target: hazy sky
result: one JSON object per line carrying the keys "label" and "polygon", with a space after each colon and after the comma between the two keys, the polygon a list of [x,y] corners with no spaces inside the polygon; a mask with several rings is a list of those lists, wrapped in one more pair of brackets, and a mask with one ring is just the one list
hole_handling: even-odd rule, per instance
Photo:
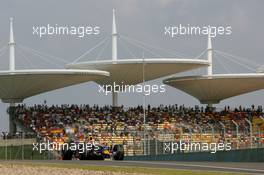
{"label": "hazy sky", "polygon": [[[264,15],[264,1],[260,0],[242,1],[244,0],[224,0],[220,1],[204,0],[199,1],[195,0],[95,0],[77,0],[73,1],[59,0],[55,1],[51,0],[40,1],[34,0],[9,0],[7,1],[2,1],[0,7],[0,48],[8,43],[9,33],[9,17],[14,17],[14,25],[15,39],[17,44],[16,57],[16,64],[17,68],[30,68],[28,64],[21,55],[26,55],[28,59],[40,68],[56,68],[58,67],[47,64],[39,58],[19,50],[19,45],[26,46],[64,59],[70,62],[78,57],[108,35],[112,34],[111,33],[112,8],[116,9],[118,32],[123,35],[143,41],[152,45],[181,52],[191,56],[197,55],[205,49],[207,40],[206,36],[182,36],[171,38],[164,36],[164,27],[182,24],[185,25],[189,24],[201,26],[205,25],[232,26],[232,35],[218,37],[213,40],[213,48],[247,58],[259,64],[264,64],[263,55],[263,43],[264,37],[263,33],[264,25],[263,19]],[[97,93],[98,87],[95,83],[90,82],[84,84],[58,90],[36,96],[23,101],[28,104],[41,104],[45,100],[50,104],[63,104],[67,103],[98,104],[102,105],[111,103],[111,96],[107,96]],[[46,25],[48,24],[55,25],[90,26],[100,26],[101,32],[99,36],[88,36],[83,38],[79,38],[75,36],[52,36],[40,38],[32,34],[32,26]],[[147,102],[153,105],[166,104],[184,104],[187,106],[192,106],[199,103],[196,99],[173,88],[166,87],[167,93],[154,95],[147,97]],[[217,107],[221,108],[225,105],[237,106],[240,105],[249,106],[252,104],[263,105],[264,90],[248,94],[222,101]],[[118,103],[127,106],[134,106],[142,103],[142,96],[139,94],[121,94]],[[0,131],[6,131],[8,128],[8,120],[6,112],[7,105],[0,102]],[[248,71],[246,69],[242,69],[227,60],[221,60],[234,72]],[[8,53],[0,57],[1,62],[0,69],[3,70],[8,68]],[[219,72],[226,73],[218,62],[214,62],[214,68],[215,72]],[[106,49],[101,59],[111,59],[110,47]],[[119,59],[130,56],[123,51],[120,45],[119,50]],[[86,56],[82,61],[95,58],[92,53]],[[62,68],[64,63],[56,61],[56,64],[60,64]],[[157,80],[150,83],[158,83],[162,80]]]}

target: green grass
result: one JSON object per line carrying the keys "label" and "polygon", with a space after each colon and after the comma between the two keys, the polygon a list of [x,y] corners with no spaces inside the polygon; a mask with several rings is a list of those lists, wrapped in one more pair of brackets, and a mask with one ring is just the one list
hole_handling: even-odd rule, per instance
{"label": "green grass", "polygon": [[137,167],[133,167],[105,166],[98,166],[82,165],[71,163],[59,164],[61,163],[46,163],[18,162],[8,162],[12,164],[12,163],[20,165],[24,165],[34,167],[42,166],[49,167],[63,168],[80,169],[94,171],[115,172],[131,173],[135,173],[159,175],[225,175],[238,174],[242,175],[239,173],[235,173],[215,172],[202,171],[180,170],[171,169],[159,168],[155,168]]}

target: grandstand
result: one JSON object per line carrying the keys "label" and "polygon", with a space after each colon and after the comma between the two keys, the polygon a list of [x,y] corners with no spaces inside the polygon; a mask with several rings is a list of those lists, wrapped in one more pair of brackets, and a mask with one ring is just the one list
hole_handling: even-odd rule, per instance
{"label": "grandstand", "polygon": [[[38,137],[44,141],[57,142],[88,142],[91,138],[103,145],[124,144],[126,155],[163,154],[163,142],[183,140],[187,142],[204,143],[212,143],[227,142],[232,144],[232,149],[258,148],[264,146],[264,122],[262,106],[247,108],[240,107],[236,109],[232,110],[228,107],[220,111],[212,111],[208,108],[198,107],[193,108],[175,105],[169,106],[152,107],[148,106],[146,110],[147,146],[147,153],[144,153],[143,144],[143,133],[144,129],[143,124],[143,107],[141,106],[126,109],[122,107],[114,110],[109,106],[100,107],[95,105],[94,106],[84,105],[67,105],[55,106],[37,105],[33,106],[19,105],[15,108],[15,118],[21,122],[26,127],[31,129]],[[248,121],[252,122],[252,130],[250,127]]]}
{"label": "grandstand", "polygon": [[[16,70],[15,59],[15,45],[13,29],[13,19],[10,18],[9,58],[9,71],[0,71],[0,98],[5,103],[9,103],[13,108],[16,103],[21,103],[26,98],[46,92],[65,87],[90,81],[94,81],[100,84],[108,84],[112,85],[114,81],[119,84],[124,81],[127,84],[136,84],[150,80],[185,71],[202,67],[208,65],[207,61],[195,59],[186,59],[168,58],[156,59],[150,58],[121,60],[117,60],[117,35],[115,19],[115,12],[113,11],[112,51],[112,61],[99,61],[84,63],[75,63],[80,59],[88,53],[88,52],[75,60],[72,64],[66,65],[67,69],[42,69],[20,70]],[[12,111],[10,112],[9,129],[11,133],[16,133],[16,125],[13,121]],[[117,106],[117,92],[112,92],[113,100],[113,106]],[[39,52],[33,49],[33,54],[39,56]],[[4,53],[7,49],[7,47],[3,47],[0,51]],[[141,76],[142,70],[146,71],[146,76]],[[47,54],[44,54],[44,61],[46,57],[51,57]],[[124,77],[119,75],[121,73],[127,75]],[[146,69],[143,65],[147,64]],[[43,59],[43,55],[39,57]],[[126,71],[131,69],[134,71]],[[57,59],[62,60],[62,59],[54,57]],[[25,47],[27,51],[29,48]],[[31,84],[29,88],[28,84]]]}
{"label": "grandstand", "polygon": [[[187,143],[230,143],[232,150],[251,148],[264,148],[264,122],[262,106],[246,108],[240,106],[235,109],[226,108],[219,111],[211,107],[213,103],[217,103],[223,99],[253,91],[263,89],[263,73],[245,74],[227,74],[214,75],[212,68],[212,53],[211,40],[209,36],[207,50],[208,60],[196,59],[186,59],[186,57],[168,58],[164,57],[158,58],[137,58],[117,60],[117,35],[114,11],[113,13],[112,48],[112,60],[107,60],[83,62],[78,62],[86,53],[71,63],[64,66],[68,69],[56,70],[15,70],[14,42],[12,20],[10,24],[10,70],[0,72],[0,88],[5,90],[0,92],[0,97],[3,102],[10,103],[8,111],[10,118],[10,134],[3,133],[0,145],[1,156],[7,159],[9,151],[11,157],[23,157],[22,150],[31,143],[35,141],[60,143],[97,141],[102,145],[111,146],[118,144],[124,145],[126,156],[168,154],[164,148],[164,143],[183,141]],[[185,91],[199,99],[201,103],[206,103],[209,107],[188,107],[176,105],[155,107],[147,106],[142,106],[126,108],[118,106],[116,93],[112,91],[112,106],[66,105],[54,106],[40,105],[28,106],[24,104],[15,105],[15,103],[21,102],[26,98],[45,92],[64,87],[89,81],[94,81],[101,85],[117,83],[136,84],[193,69],[208,66],[208,74],[204,76],[181,77],[166,79],[164,83]],[[33,133],[33,139],[26,140],[12,139],[20,134],[15,130],[16,125],[25,133]],[[54,156],[60,160],[60,155],[56,150],[50,153]],[[12,150],[20,148],[22,156],[18,156]],[[230,82],[236,82],[238,86],[232,87]],[[183,83],[180,88],[175,82]],[[192,83],[186,84],[189,79]],[[200,81],[202,78],[206,82]],[[27,86],[32,83],[32,87]]]}

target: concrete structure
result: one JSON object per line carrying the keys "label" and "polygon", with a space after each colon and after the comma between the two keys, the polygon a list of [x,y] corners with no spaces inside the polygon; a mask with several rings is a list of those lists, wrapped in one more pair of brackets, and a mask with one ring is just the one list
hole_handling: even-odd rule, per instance
{"label": "concrete structure", "polygon": [[10,103],[9,114],[10,114],[9,123],[9,130],[12,134],[16,132],[16,127],[14,121],[13,111],[16,103],[21,103],[26,98],[42,93],[61,88],[90,81],[95,81],[101,78],[109,76],[109,73],[105,71],[91,70],[79,70],[67,69],[69,70],[61,69],[45,69],[23,70],[15,70],[15,43],[13,31],[13,20],[14,19],[10,18],[10,27],[9,50],[9,70],[5,71],[0,71],[0,99],[5,103]]}
{"label": "concrete structure", "polygon": [[[153,80],[159,78],[177,73],[186,71],[198,68],[209,65],[208,62],[209,61],[196,59],[178,58],[150,58],[128,59],[117,59],[117,38],[118,34],[117,31],[115,15],[115,11],[113,11],[112,36],[112,60],[81,62],[73,63],[66,65],[66,68],[83,69],[96,69],[110,72],[110,77],[109,77],[95,81],[99,84],[104,85],[113,85],[114,83],[122,85],[132,85],[142,83],[144,78],[145,81]],[[112,94],[113,106],[117,106],[117,95],[114,91]],[[145,72],[143,74],[143,68]]]}
{"label": "concrete structure", "polygon": [[210,105],[218,103],[222,100],[239,95],[259,90],[264,88],[264,73],[259,73],[237,74],[213,74],[212,66],[213,56],[211,40],[210,35],[208,35],[208,45],[207,50],[208,62],[211,64],[208,68],[207,75],[199,76],[174,77],[164,80],[163,82],[168,85],[176,88],[198,99],[201,103]]}
{"label": "concrete structure", "polygon": [[176,88],[196,98],[203,104],[214,104],[218,103],[222,100],[239,95],[263,89],[264,87],[264,73],[254,73],[250,74],[217,74],[210,76],[205,75],[203,76],[192,76],[184,77],[170,78],[163,81],[166,84]]}
{"label": "concrete structure", "polygon": [[46,69],[44,70],[26,70],[4,71],[0,71],[0,99],[5,103],[21,103],[26,98],[42,93],[61,88],[90,81],[95,81],[99,79],[103,78],[109,75],[108,72],[93,70],[72,70],[50,69]]}

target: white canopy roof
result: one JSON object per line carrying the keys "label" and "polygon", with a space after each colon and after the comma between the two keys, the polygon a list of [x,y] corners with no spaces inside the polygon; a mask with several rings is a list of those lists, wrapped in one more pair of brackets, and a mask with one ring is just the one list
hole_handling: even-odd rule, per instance
{"label": "white canopy roof", "polygon": [[9,103],[13,103],[22,102],[25,98],[29,97],[45,92],[65,87],[86,82],[90,81],[94,81],[101,78],[109,76],[109,72],[94,70],[78,70],[48,69],[42,70],[26,70],[4,71],[0,71],[0,97],[3,102]]}
{"label": "white canopy roof", "polygon": [[251,74],[217,74],[210,76],[205,75],[203,76],[198,76],[176,77],[167,79],[163,81],[166,84],[176,88],[183,91],[192,96],[198,99],[201,103],[205,104],[209,104],[218,103],[222,100],[239,95],[259,90],[264,88],[264,73],[253,73]]}
{"label": "white canopy roof", "polygon": [[145,80],[147,81],[174,74],[177,73],[187,71],[193,69],[199,68],[204,66],[208,66],[208,62],[204,60],[192,59],[163,58],[147,58],[145,59],[121,59],[113,61],[114,60],[95,61],[75,63],[70,64],[66,65],[66,68],[83,69],[94,69],[106,71],[110,73],[110,77],[105,78],[96,80],[97,83],[102,84],[113,84],[114,81],[117,84],[122,84],[130,85],[137,84],[143,82],[143,62],[145,66]]}

